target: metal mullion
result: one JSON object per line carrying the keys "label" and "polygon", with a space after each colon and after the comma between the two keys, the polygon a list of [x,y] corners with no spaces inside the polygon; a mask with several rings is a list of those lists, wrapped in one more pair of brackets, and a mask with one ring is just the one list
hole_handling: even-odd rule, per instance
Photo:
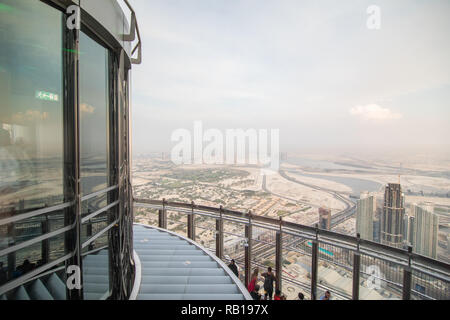
{"label": "metal mullion", "polygon": [[[67,14],[63,14],[63,30],[64,48],[68,49],[63,55],[64,73],[63,79],[64,83],[64,157],[65,161],[64,176],[64,198],[74,201],[74,205],[65,210],[65,225],[75,225],[71,232],[67,232],[65,238],[65,250],[72,253],[65,265],[66,271],[70,267],[75,266],[79,268],[79,279],[82,284],[83,279],[81,252],[81,193],[80,170],[80,117],[79,94],[79,48],[80,30],[76,29],[71,30],[66,27]],[[69,289],[66,285],[66,296],[68,300],[83,300],[83,288],[75,288]]]}

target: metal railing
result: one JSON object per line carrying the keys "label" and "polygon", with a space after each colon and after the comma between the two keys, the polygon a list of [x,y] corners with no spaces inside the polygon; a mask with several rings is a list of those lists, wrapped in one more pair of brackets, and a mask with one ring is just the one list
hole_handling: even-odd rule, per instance
{"label": "metal railing", "polygon": [[[157,216],[153,216],[152,223],[161,228],[181,231],[194,241],[199,240],[222,260],[234,259],[244,270],[243,282],[248,285],[253,268],[272,266],[278,279],[277,288],[283,291],[307,290],[311,299],[317,299],[320,293],[329,290],[334,297],[341,299],[405,299],[450,300],[450,265],[412,252],[411,248],[407,250],[391,247],[356,237],[308,226],[263,216],[226,209],[222,207],[217,208],[189,203],[170,202],[165,200],[134,199],[135,217],[139,217],[140,211],[157,212]],[[210,233],[206,236],[199,236],[199,230]],[[185,215],[186,220],[182,220],[179,214]],[[177,212],[176,219],[172,217]]]}
{"label": "metal railing", "polygon": [[[66,214],[63,210],[72,207],[74,202],[70,202],[48,207],[38,208],[29,212],[15,214],[14,210],[8,213],[6,218],[0,219],[0,238],[3,242],[0,247],[0,261],[6,261],[7,269],[1,271],[6,275],[0,282],[0,295],[10,291],[21,285],[27,283],[49,271],[54,271],[54,268],[63,264],[75,254],[71,252],[66,252],[65,239],[66,233],[74,229],[76,224],[66,224]],[[109,223],[108,218],[102,215],[119,205],[119,201],[115,201],[93,212],[87,211],[82,218],[82,227],[86,229],[84,236],[80,235],[82,239],[81,248],[90,251],[94,248],[94,242],[107,233],[117,222]],[[83,202],[99,197],[106,196],[119,188],[117,184],[82,198]],[[16,270],[25,259],[29,259],[35,266],[31,271],[23,274],[15,275]],[[93,225],[97,229],[93,233]],[[83,251],[82,256],[87,254]]]}
{"label": "metal railing", "polygon": [[[123,0],[126,5],[130,11],[131,13],[130,29],[130,33],[127,35],[123,35],[123,40],[126,41],[133,42],[135,39],[137,33],[138,41],[137,43],[134,47],[131,52],[131,60],[132,64],[141,64],[142,60],[142,43],[138,24],[135,12],[133,8],[129,3],[127,0]],[[137,58],[133,58],[134,54],[135,54],[136,50],[138,50],[138,54]]]}

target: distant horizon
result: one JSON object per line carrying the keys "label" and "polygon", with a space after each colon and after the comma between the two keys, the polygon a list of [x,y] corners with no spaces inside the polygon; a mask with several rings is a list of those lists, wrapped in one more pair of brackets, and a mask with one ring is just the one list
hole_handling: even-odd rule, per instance
{"label": "distant horizon", "polygon": [[303,1],[286,0],[281,2],[248,0],[240,2],[199,0],[195,2],[130,0],[137,14],[143,43],[143,61],[132,71],[132,120],[134,153],[140,154],[156,150],[171,149],[171,133],[180,128],[191,130],[195,120],[203,121],[205,128],[225,129],[280,129],[280,150],[297,153],[307,150],[318,150],[324,153],[371,153],[397,151],[401,156],[404,151],[413,156],[418,153],[433,155],[447,154],[450,149],[448,121],[450,117],[450,44],[448,40],[450,2],[441,0],[425,2],[417,0],[376,1],[380,12],[379,29],[370,29],[368,23],[372,1],[362,0],[333,1],[329,0]]}

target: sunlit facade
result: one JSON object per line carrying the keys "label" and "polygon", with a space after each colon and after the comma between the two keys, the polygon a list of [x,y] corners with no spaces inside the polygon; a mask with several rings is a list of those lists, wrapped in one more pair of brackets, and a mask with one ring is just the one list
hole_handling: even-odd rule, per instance
{"label": "sunlit facade", "polygon": [[356,225],[356,232],[359,233],[362,239],[373,240],[374,213],[376,209],[376,201],[375,196],[370,194],[367,192],[362,192],[359,200],[357,200]]}
{"label": "sunlit facade", "polygon": [[412,237],[413,241],[413,250],[418,253],[432,258],[437,259],[437,247],[438,241],[439,221],[439,217],[433,213],[433,209],[432,205],[428,204],[413,204],[412,209],[414,217],[413,233]]}
{"label": "sunlit facade", "polygon": [[402,248],[404,244],[403,238],[404,230],[404,217],[405,215],[404,198],[400,184],[396,184],[390,183],[385,187],[384,202],[381,220],[381,243],[398,248]]}

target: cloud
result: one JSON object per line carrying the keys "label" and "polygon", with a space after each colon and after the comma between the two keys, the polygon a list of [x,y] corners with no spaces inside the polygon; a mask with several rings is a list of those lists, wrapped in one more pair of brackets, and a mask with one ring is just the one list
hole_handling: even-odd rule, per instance
{"label": "cloud", "polygon": [[80,107],[81,113],[89,114],[93,114],[95,109],[94,107],[85,103],[81,104]]}
{"label": "cloud", "polygon": [[350,115],[354,116],[359,117],[364,120],[372,120],[376,121],[391,120],[401,119],[403,116],[402,114],[394,112],[387,108],[384,108],[376,104],[370,104],[363,106],[357,106],[350,109]]}

